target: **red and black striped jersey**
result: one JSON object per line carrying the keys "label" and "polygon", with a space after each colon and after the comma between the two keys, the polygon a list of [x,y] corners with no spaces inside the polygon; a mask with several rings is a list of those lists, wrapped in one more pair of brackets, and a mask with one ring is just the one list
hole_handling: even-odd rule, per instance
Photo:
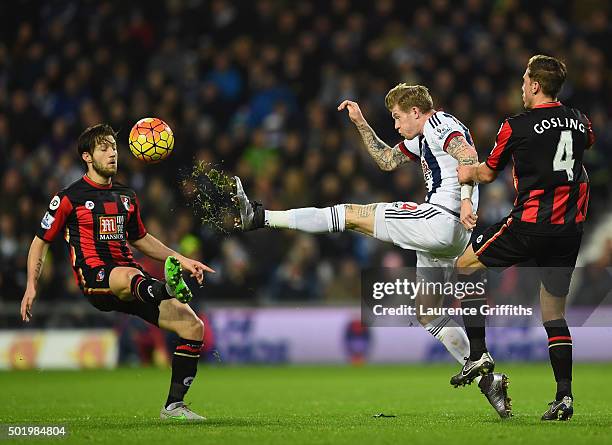
{"label": "red and black striped jersey", "polygon": [[526,112],[509,118],[503,122],[497,135],[495,146],[486,160],[486,165],[496,171],[502,170],[511,159],[513,163],[513,174],[516,197],[511,215],[511,223],[514,230],[530,234],[552,236],[564,236],[582,232],[582,226],[586,217],[589,195],[589,182],[586,170],[583,165],[583,153],[594,143],[595,137],[589,119],[577,109],[569,108],[557,101],[537,106]]}
{"label": "red and black striped jersey", "polygon": [[127,242],[143,238],[147,233],[140,215],[139,203],[135,192],[128,187],[115,183],[105,186],[95,183],[85,175],[53,197],[37,231],[36,236],[48,242],[53,241],[61,232],[69,245],[73,268],[77,274],[79,268],[93,268],[105,265],[113,265],[138,267]]}

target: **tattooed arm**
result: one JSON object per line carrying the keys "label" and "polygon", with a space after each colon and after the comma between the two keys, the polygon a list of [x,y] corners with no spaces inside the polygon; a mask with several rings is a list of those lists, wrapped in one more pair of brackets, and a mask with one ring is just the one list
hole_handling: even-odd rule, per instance
{"label": "tattooed arm", "polygon": [[31,317],[31,309],[37,293],[38,281],[42,272],[43,263],[48,249],[49,243],[36,236],[32,242],[28,255],[27,266],[27,285],[21,304],[21,315],[23,321],[29,321]]}
{"label": "tattooed arm", "polygon": [[397,167],[410,161],[410,159],[400,150],[398,145],[391,147],[386,144],[378,137],[370,126],[365,121],[360,124],[355,124],[367,149],[372,158],[375,160],[381,170],[386,171],[391,171],[397,168]]}
{"label": "tattooed arm", "polygon": [[411,161],[405,154],[401,152],[398,146],[391,147],[385,143],[377,136],[372,128],[368,124],[362,114],[358,104],[356,102],[345,100],[338,107],[338,112],[347,109],[349,117],[356,126],[369,153],[383,171],[391,171],[401,165]]}
{"label": "tattooed arm", "polygon": [[455,136],[448,142],[446,151],[450,155],[459,161],[459,165],[474,165],[478,163],[478,156],[476,151],[474,147],[468,143],[463,136]]}
{"label": "tattooed arm", "polygon": [[[449,154],[457,160],[459,165],[458,169],[464,166],[470,166],[477,165],[478,161],[478,156],[474,147],[467,143],[466,139],[459,135],[454,137],[448,142],[446,150]],[[461,182],[461,195],[460,218],[462,224],[467,230],[471,230],[476,226],[477,216],[474,212],[471,199],[473,191],[474,182]]]}

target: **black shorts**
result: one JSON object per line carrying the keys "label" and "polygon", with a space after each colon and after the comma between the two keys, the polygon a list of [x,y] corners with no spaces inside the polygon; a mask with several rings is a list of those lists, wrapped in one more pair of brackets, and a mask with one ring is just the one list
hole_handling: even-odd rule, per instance
{"label": "black shorts", "polygon": [[[117,265],[108,264],[103,266],[93,268],[85,267],[77,269],[77,275],[79,286],[84,294],[92,305],[99,310],[104,312],[115,311],[137,316],[158,327],[159,313],[159,307],[156,303],[143,302],[136,299],[129,301],[125,301],[120,299],[111,292],[109,281],[110,273]],[[141,268],[135,266],[148,278],[151,276]]]}
{"label": "black shorts", "polygon": [[554,296],[565,297],[568,293],[572,275],[574,270],[582,238],[582,234],[560,237],[550,237],[538,235],[530,235],[514,231],[511,224],[505,219],[490,227],[472,241],[473,250],[481,263],[488,267],[497,268],[505,268],[528,261],[533,259],[539,270],[540,278],[545,289]]}

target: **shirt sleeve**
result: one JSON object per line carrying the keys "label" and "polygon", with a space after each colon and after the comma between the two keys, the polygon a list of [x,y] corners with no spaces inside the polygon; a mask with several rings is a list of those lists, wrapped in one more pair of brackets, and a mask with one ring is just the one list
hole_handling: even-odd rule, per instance
{"label": "shirt sleeve", "polygon": [[498,171],[503,170],[511,158],[511,157],[516,145],[516,139],[509,121],[506,119],[502,124],[497,134],[495,144],[485,162],[487,166],[493,170]]}
{"label": "shirt sleeve", "polygon": [[587,130],[587,149],[591,147],[595,142],[596,138],[592,128],[592,124],[589,118],[584,114],[583,115],[584,117]]}
{"label": "shirt sleeve", "polygon": [[446,151],[449,143],[455,136],[464,136],[464,128],[453,118],[447,116],[440,112],[437,112],[430,117],[424,126],[423,133],[428,143],[432,144],[432,143],[444,151]]}
{"label": "shirt sleeve", "polygon": [[419,137],[416,137],[410,140],[405,140],[396,145],[403,154],[407,156],[410,160],[415,162],[419,162],[420,156],[420,144]]}
{"label": "shirt sleeve", "polygon": [[127,226],[127,240],[134,241],[142,238],[148,233],[142,221],[140,210],[140,204],[138,198],[134,194],[133,202],[134,210],[130,214]]}
{"label": "shirt sleeve", "polygon": [[64,192],[60,192],[54,196],[50,202],[46,212],[43,217],[37,230],[36,236],[45,241],[52,242],[65,227],[67,220],[73,209],[73,206],[68,196]]}

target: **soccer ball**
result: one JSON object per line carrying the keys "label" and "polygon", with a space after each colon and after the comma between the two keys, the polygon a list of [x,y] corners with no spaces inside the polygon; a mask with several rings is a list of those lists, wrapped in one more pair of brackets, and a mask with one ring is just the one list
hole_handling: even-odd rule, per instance
{"label": "soccer ball", "polygon": [[156,118],[142,118],[132,128],[129,135],[129,146],[132,154],[142,161],[149,163],[157,163],[167,158],[172,152],[174,145],[174,137],[171,128],[163,120]]}

